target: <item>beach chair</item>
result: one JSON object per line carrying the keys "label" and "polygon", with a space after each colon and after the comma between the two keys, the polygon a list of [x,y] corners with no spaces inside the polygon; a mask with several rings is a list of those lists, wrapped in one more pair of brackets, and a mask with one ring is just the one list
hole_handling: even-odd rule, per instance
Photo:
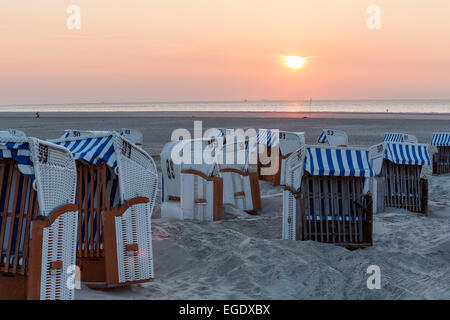
{"label": "beach chair", "polygon": [[[203,221],[214,221],[222,219],[223,207],[223,180],[219,175],[217,165],[214,157],[215,147],[213,139],[194,139],[190,140],[182,140],[169,142],[163,148],[161,155],[162,185],[161,216],[165,218],[180,219],[193,219]],[[203,154],[206,150],[210,156],[209,161],[205,161]]]}
{"label": "beach chair", "polygon": [[119,134],[123,136],[134,143],[134,144],[138,146],[142,146],[143,142],[143,136],[142,132],[136,129],[124,128],[123,127],[119,133]]}
{"label": "beach chair", "polygon": [[77,263],[81,269],[81,280],[93,288],[107,288],[127,285],[151,280],[154,276],[151,231],[151,217],[156,198],[157,186],[157,171],[153,159],[143,150],[116,132],[86,132],[79,134],[74,130],[75,135],[67,131],[64,138],[53,140],[53,142],[69,149],[76,161],[78,182],[76,203],[80,214],[79,221],[77,248]]}
{"label": "beach chair", "polygon": [[[278,138],[274,137],[277,133],[267,129],[259,129],[258,136],[258,142],[261,148],[265,149],[268,155],[272,155],[272,152],[278,152],[279,155],[278,160],[278,169],[276,173],[272,175],[261,175],[261,169],[270,165],[266,164],[262,164],[260,158],[258,164],[258,175],[260,179],[268,181],[273,185],[285,185],[286,173],[286,159],[295,151],[305,144],[305,137],[303,132],[296,132],[278,131]],[[261,157],[261,152],[259,154]]]}
{"label": "beach chair", "polygon": [[332,147],[346,147],[348,144],[348,137],[346,133],[344,131],[331,129],[323,129],[323,131],[319,137],[317,142],[320,144],[325,144]]}
{"label": "beach chair", "polygon": [[445,133],[434,133],[432,138],[431,145],[435,150],[432,157],[432,172],[437,175],[450,173],[450,132]]}
{"label": "beach chair", "polygon": [[310,240],[334,244],[350,248],[360,248],[372,245],[372,199],[367,188],[367,182],[374,174],[369,161],[369,151],[365,149],[328,147],[324,146],[308,146],[295,151],[287,160],[286,186],[283,195],[283,211],[282,238],[290,240]]}
{"label": "beach chair", "polygon": [[[256,166],[257,150],[256,137],[244,139],[241,141],[227,141],[222,150],[217,152],[223,157],[219,164],[220,175],[223,179],[223,203],[234,205],[240,209],[248,213],[253,214],[261,208],[261,198],[259,184],[258,174]],[[256,165],[252,167],[252,161]]]}
{"label": "beach chair", "polygon": [[402,143],[418,143],[418,141],[416,137],[414,135],[402,133],[385,133],[383,142]]}
{"label": "beach chair", "polygon": [[384,184],[382,188],[384,191],[384,207],[402,208],[414,212],[427,213],[428,193],[428,180],[421,177],[423,165],[431,165],[428,150],[428,146],[424,144],[411,143],[383,142],[383,159],[381,167],[377,164],[375,173],[377,177],[382,177],[380,183]]}
{"label": "beach chair", "polygon": [[78,217],[78,210],[75,204],[76,180],[76,169],[73,157],[67,149],[45,141],[25,136],[19,131],[0,132],[0,247],[1,251],[0,262],[0,299],[73,299],[75,283],[70,282],[70,277],[74,276],[76,236]]}

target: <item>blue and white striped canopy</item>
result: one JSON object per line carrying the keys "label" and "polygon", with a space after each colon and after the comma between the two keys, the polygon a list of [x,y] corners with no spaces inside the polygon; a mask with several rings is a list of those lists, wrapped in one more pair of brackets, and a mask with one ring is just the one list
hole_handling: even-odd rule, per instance
{"label": "blue and white striped canopy", "polygon": [[428,151],[427,145],[423,144],[401,143],[386,143],[384,158],[396,164],[415,165],[429,165],[431,164],[429,156]]}
{"label": "blue and white striped canopy", "polygon": [[320,143],[326,143],[327,141],[327,136],[325,132],[323,131],[319,137],[317,142]]}
{"label": "blue and white striped canopy", "polygon": [[75,160],[81,160],[91,164],[98,164],[105,163],[113,169],[117,167],[117,155],[116,157],[113,141],[113,135],[93,136],[81,136],[77,138],[71,138],[67,140],[54,140],[53,142],[64,147],[68,148],[71,152]]}
{"label": "blue and white striped canopy", "polygon": [[257,138],[257,143],[260,144],[265,145],[269,147],[278,145],[279,141],[279,131],[277,130],[263,129],[258,129]]}
{"label": "blue and white striped canopy", "polygon": [[404,134],[402,133],[385,133],[383,142],[404,142]]}
{"label": "blue and white striped canopy", "polygon": [[18,165],[18,169],[25,175],[33,179],[35,178],[34,166],[31,157],[31,152],[29,148],[29,144],[25,142],[21,142],[17,143],[13,142],[0,142],[0,158],[11,158],[16,160]]}
{"label": "blue and white striped canopy", "polygon": [[361,150],[347,148],[331,148],[310,146],[307,149],[304,165],[304,169],[312,175],[319,176],[341,176],[364,177],[373,177],[374,173],[369,162],[369,154],[368,150],[361,149]]}
{"label": "blue and white striped canopy", "polygon": [[450,146],[450,132],[446,132],[448,133],[434,133],[432,138],[431,145],[434,146]]}

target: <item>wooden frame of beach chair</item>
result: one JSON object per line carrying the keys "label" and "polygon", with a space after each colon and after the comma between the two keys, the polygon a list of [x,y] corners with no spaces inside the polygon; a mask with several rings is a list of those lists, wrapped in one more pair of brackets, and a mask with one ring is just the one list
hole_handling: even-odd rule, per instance
{"label": "wooden frame of beach chair", "polygon": [[[223,180],[219,175],[216,163],[214,157],[214,145],[212,139],[195,139],[193,140],[183,140],[170,142],[165,145],[161,153],[162,186],[161,201],[161,216],[165,218],[184,219],[193,219],[203,221],[214,221],[222,219],[223,209]],[[203,151],[210,150],[211,159],[206,163],[203,157]],[[177,155],[181,156],[179,160],[173,158]],[[181,160],[182,155],[189,157]]]}
{"label": "wooden frame of beach chair", "polygon": [[445,133],[434,133],[432,138],[431,145],[432,147],[436,148],[436,152],[433,153],[432,160],[432,173],[436,175],[445,174],[450,173],[450,132]]}
{"label": "wooden frame of beach chair", "polygon": [[74,299],[74,287],[69,286],[70,277],[75,273],[75,259],[76,233],[78,218],[77,206],[75,205],[76,171],[74,159],[68,150],[54,144],[21,135],[8,137],[2,134],[0,138],[0,246],[1,250],[0,269],[0,299]]}
{"label": "wooden frame of beach chair", "polygon": [[331,147],[346,147],[348,144],[348,138],[347,133],[341,130],[331,129],[323,129],[323,131],[319,137],[317,142],[320,144],[326,144]]}
{"label": "wooden frame of beach chair", "polygon": [[383,178],[384,202],[384,207],[402,208],[414,212],[422,213],[426,214],[428,210],[428,180],[421,177],[422,167],[431,164],[428,152],[428,146],[424,144],[408,143],[394,143],[388,142],[383,144],[384,150],[384,158],[380,172],[377,169],[376,175]]}
{"label": "wooden frame of beach chair", "polygon": [[242,141],[227,141],[222,150],[217,152],[223,157],[219,164],[220,175],[223,179],[223,203],[234,205],[240,209],[250,214],[255,214],[257,210],[262,209],[258,175],[257,169],[252,166],[253,161],[256,165],[257,153],[257,145],[255,138]]}
{"label": "wooden frame of beach chair", "polygon": [[[258,163],[258,176],[260,180],[264,180],[270,182],[273,186],[279,185],[284,186],[286,177],[286,162],[288,157],[295,151],[305,144],[305,137],[303,132],[295,132],[279,131],[272,134],[272,130],[264,129],[259,129],[258,140],[259,147],[264,150],[270,159],[272,152],[278,152],[279,157],[278,160],[278,169],[275,175],[265,175],[261,174],[262,169],[271,165],[269,164],[262,164],[260,157],[263,152],[259,152]],[[273,135],[278,133],[278,139]]]}
{"label": "wooden frame of beach chair", "polygon": [[362,149],[311,146],[297,150],[289,157],[287,163],[287,181],[283,195],[283,229],[282,238],[290,240],[309,240],[330,243],[352,249],[372,246],[372,199],[370,194],[366,192],[365,184],[367,179],[373,176],[367,150]]}
{"label": "wooden frame of beach chair", "polygon": [[93,132],[80,135],[74,135],[52,141],[69,149],[76,160],[78,183],[76,202],[80,211],[77,248],[77,262],[81,270],[81,280],[93,288],[105,288],[122,286],[149,281],[154,277],[151,231],[151,217],[156,198],[158,177],[155,162],[146,152],[116,132]]}

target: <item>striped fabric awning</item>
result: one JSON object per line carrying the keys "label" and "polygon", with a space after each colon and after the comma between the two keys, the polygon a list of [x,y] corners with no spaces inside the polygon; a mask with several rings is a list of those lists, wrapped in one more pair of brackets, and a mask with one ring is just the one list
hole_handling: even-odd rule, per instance
{"label": "striped fabric awning", "polygon": [[424,144],[400,143],[386,143],[384,158],[396,164],[415,165],[429,165],[431,164],[428,152],[428,147]]}
{"label": "striped fabric awning", "polygon": [[260,144],[265,145],[269,147],[278,145],[279,141],[279,131],[277,130],[263,129],[258,129],[257,138],[257,143]]}
{"label": "striped fabric awning", "polygon": [[317,142],[320,143],[326,143],[327,141],[327,136],[324,130],[319,137]]}
{"label": "striped fabric awning", "polygon": [[55,140],[52,142],[65,147],[70,150],[75,160],[80,160],[92,164],[97,164],[106,163],[110,167],[114,169],[117,167],[117,158],[115,152],[113,141],[113,134],[107,134],[98,136],[100,135],[81,136],[77,138],[71,138],[67,140]]}
{"label": "striped fabric awning", "polygon": [[404,134],[402,133],[385,133],[383,142],[404,142]]}
{"label": "striped fabric awning", "polygon": [[319,147],[310,146],[307,149],[304,165],[304,169],[312,175],[321,176],[342,176],[365,177],[373,177],[374,173],[369,162],[369,154],[368,150],[362,149]]}
{"label": "striped fabric awning", "polygon": [[33,179],[35,178],[35,174],[34,167],[33,163],[31,159],[31,152],[28,143],[24,142],[17,142],[19,143],[11,142],[0,142],[0,158],[12,158],[16,160],[18,165],[18,169],[25,175]]}
{"label": "striped fabric awning", "polygon": [[448,133],[434,133],[432,138],[431,145],[434,146],[450,146],[450,132],[446,132]]}

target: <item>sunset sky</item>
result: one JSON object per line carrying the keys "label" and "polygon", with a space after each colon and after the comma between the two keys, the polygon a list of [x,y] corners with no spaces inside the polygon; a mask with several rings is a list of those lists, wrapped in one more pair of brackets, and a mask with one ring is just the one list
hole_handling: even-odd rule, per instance
{"label": "sunset sky", "polygon": [[[340,0],[240,0],[38,0],[0,0],[0,104],[102,102],[241,100],[246,99],[377,99],[410,98],[439,99],[450,98],[450,0]],[[81,8],[81,30],[70,30],[66,27],[67,7],[73,3]],[[377,4],[381,10],[381,30],[369,30],[366,25],[368,5]],[[295,56],[306,57],[306,62],[301,69],[287,69],[282,62],[281,56]]]}

